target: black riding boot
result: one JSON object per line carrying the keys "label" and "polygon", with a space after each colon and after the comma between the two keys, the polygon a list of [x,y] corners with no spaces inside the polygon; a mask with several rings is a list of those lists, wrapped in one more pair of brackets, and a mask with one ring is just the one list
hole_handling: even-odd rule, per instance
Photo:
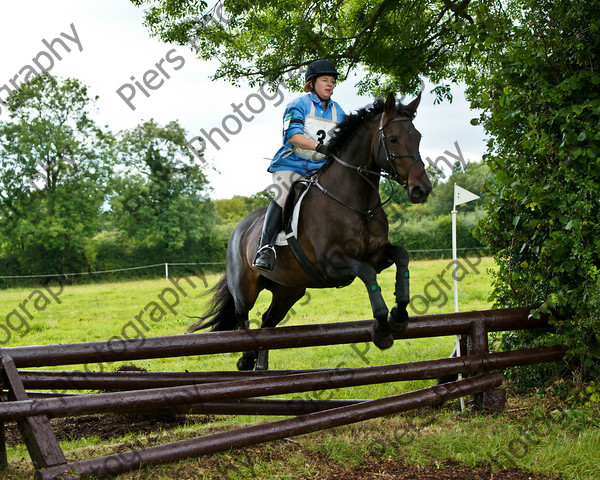
{"label": "black riding boot", "polygon": [[272,200],[267,209],[257,251],[253,264],[255,268],[266,271],[270,271],[274,269],[276,258],[275,250],[271,243],[273,237],[279,232],[282,221],[282,208],[276,202]]}

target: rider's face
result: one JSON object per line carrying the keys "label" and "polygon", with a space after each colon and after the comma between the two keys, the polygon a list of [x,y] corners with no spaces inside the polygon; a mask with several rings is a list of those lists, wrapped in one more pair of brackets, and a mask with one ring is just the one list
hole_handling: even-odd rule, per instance
{"label": "rider's face", "polygon": [[317,77],[314,83],[314,88],[316,93],[324,100],[329,100],[332,94],[335,87],[335,78],[332,76],[325,75]]}

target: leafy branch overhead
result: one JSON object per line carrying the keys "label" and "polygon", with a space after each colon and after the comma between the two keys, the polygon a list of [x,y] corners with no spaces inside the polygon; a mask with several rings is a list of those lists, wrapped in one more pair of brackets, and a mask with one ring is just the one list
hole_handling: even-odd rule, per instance
{"label": "leafy branch overhead", "polygon": [[187,0],[132,0],[134,4],[145,7],[146,23],[152,35],[170,43],[192,46],[201,59],[219,61],[214,77],[238,82],[242,77],[251,82],[274,81],[285,73],[307,65],[316,58],[327,58],[334,61],[340,70],[348,73],[359,67],[368,73],[359,86],[361,91],[378,90],[381,85],[400,91],[416,90],[420,76],[427,76],[435,82],[456,76],[454,70],[464,54],[462,46],[469,43],[464,28],[474,23],[473,15],[479,4],[470,9],[470,0],[458,2],[417,0],[408,2],[385,0],[376,2],[368,1],[313,0],[306,2],[274,2],[263,0],[251,2],[240,0],[227,1],[207,11],[206,3]]}

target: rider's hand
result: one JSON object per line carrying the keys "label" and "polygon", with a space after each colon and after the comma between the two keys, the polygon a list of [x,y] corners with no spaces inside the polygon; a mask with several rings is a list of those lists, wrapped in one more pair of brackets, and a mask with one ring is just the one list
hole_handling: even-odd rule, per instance
{"label": "rider's hand", "polygon": [[316,144],[315,151],[322,154],[326,156],[328,156],[330,153],[328,146],[320,142]]}

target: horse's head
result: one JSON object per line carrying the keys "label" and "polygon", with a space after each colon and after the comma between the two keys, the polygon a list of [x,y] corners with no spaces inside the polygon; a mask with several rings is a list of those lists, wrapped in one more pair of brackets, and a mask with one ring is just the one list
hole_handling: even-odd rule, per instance
{"label": "horse's head", "polygon": [[390,93],[387,98],[384,109],[379,122],[379,129],[374,144],[375,160],[377,165],[407,190],[408,197],[412,203],[422,203],[426,201],[429,194],[432,190],[432,185],[427,175],[424,164],[419,153],[419,147],[421,135],[412,123],[421,98],[421,94],[407,106],[400,104],[397,108],[394,94]]}

